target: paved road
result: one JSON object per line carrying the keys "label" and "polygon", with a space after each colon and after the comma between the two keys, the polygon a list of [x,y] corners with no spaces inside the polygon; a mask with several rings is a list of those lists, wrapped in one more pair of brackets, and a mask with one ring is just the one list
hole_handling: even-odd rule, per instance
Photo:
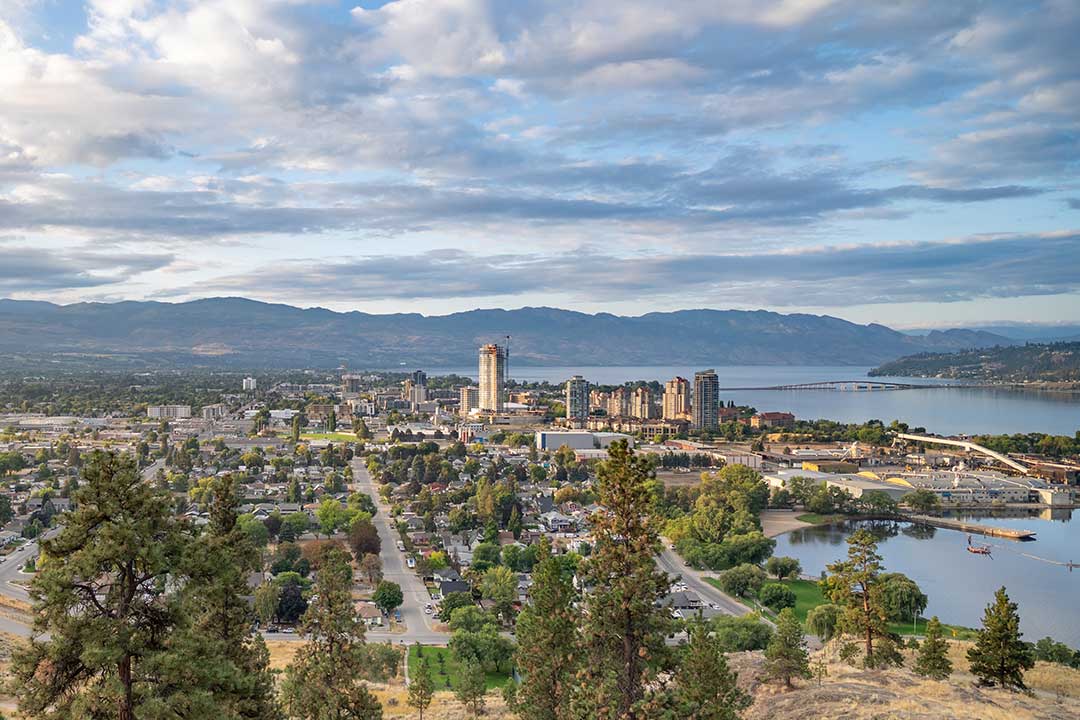
{"label": "paved road", "polygon": [[[384,579],[397,583],[402,589],[404,600],[400,610],[406,629],[402,634],[376,628],[368,629],[365,635],[369,641],[388,642],[396,645],[415,643],[441,645],[447,643],[449,635],[432,628],[431,617],[424,612],[424,607],[431,602],[427,589],[416,573],[407,567],[404,554],[396,548],[399,536],[390,519],[390,509],[382,500],[364,462],[360,459],[352,461],[353,481],[350,490],[367,493],[379,509],[373,520],[381,542],[380,558],[382,562]],[[283,641],[303,641],[304,637],[296,633],[263,633],[266,640]]]}
{"label": "paved road", "polygon": [[[12,582],[18,578],[29,579],[29,576],[22,574],[21,569],[31,557],[36,557],[38,552],[37,543],[33,542],[24,545],[14,551],[0,562],[0,594],[17,601],[30,602],[29,594],[25,588]],[[0,615],[0,631],[22,637],[30,637],[32,633],[29,625],[11,617]]]}
{"label": "paved road", "polygon": [[378,511],[373,520],[381,541],[380,558],[382,562],[384,579],[400,584],[405,600],[400,609],[407,631],[403,634],[393,634],[372,630],[368,632],[369,637],[376,638],[384,634],[387,638],[402,639],[407,643],[418,642],[428,644],[440,644],[448,641],[448,635],[433,629],[430,615],[425,614],[424,607],[432,602],[425,586],[416,573],[407,567],[404,554],[396,548],[399,536],[391,521],[389,506],[382,501],[364,462],[358,459],[352,462],[353,478],[353,489],[366,493],[375,501]]}
{"label": "paved road", "polygon": [[672,576],[681,576],[682,582],[705,602],[714,604],[725,614],[739,616],[752,612],[750,608],[740,603],[705,581],[702,573],[686,565],[678,555],[665,542],[664,549],[657,558],[657,567]]}

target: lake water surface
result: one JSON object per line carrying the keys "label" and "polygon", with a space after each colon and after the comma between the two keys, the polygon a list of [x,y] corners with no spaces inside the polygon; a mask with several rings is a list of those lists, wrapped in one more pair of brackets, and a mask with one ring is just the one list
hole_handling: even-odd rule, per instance
{"label": "lake water surface", "polygon": [[[768,366],[717,366],[722,398],[763,411],[788,411],[805,420],[823,418],[846,422],[862,422],[877,418],[887,423],[895,419],[941,434],[985,434],[1036,432],[1071,435],[1080,430],[1080,393],[1043,392],[985,388],[920,389],[896,391],[848,392],[817,390],[769,391],[725,391],[724,388],[771,386],[833,380],[867,379],[868,367]],[[547,381],[558,385],[577,373],[596,384],[616,384],[637,380],[666,381],[676,376],[692,379],[694,372],[705,368],[680,366],[558,367],[516,367],[511,365],[510,376],[521,381]],[[474,367],[430,368],[429,375],[456,374],[476,379],[478,370]],[[923,378],[889,378],[919,384],[944,384],[948,382]]]}
{"label": "lake water surface", "polygon": [[1012,600],[1019,605],[1022,631],[1029,642],[1049,636],[1080,650],[1080,569],[1070,571],[1059,563],[1080,562],[1080,511],[1055,510],[1052,520],[1048,509],[1043,518],[1036,514],[1024,517],[980,517],[981,523],[1036,531],[1038,540],[1026,543],[973,535],[973,543],[992,545],[992,555],[988,557],[967,552],[967,534],[957,531],[922,527],[904,523],[848,523],[797,530],[777,537],[776,555],[799,558],[805,573],[816,576],[830,563],[846,557],[848,535],[857,527],[867,527],[880,537],[879,552],[888,571],[900,571],[915,580],[929,599],[926,616],[938,615],[943,622],[979,628],[985,606],[991,602],[995,591],[1004,584]]}

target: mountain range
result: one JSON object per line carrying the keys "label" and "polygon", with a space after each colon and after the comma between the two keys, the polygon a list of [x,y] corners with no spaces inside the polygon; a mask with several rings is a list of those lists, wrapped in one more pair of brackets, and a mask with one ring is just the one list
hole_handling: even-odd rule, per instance
{"label": "mountain range", "polygon": [[213,298],[181,303],[139,302],[56,304],[37,301],[0,300],[0,362],[9,367],[76,365],[124,368],[150,367],[313,368],[390,368],[400,366],[473,366],[479,345],[512,337],[512,363],[523,365],[874,365],[910,354],[1015,344],[1009,337],[978,330],[936,330],[920,335],[906,334],[879,324],[862,325],[829,316],[752,311],[698,309],[646,314],[634,317],[583,313],[552,308],[484,309],[446,315],[341,313],[319,308],[306,309],[239,298]]}

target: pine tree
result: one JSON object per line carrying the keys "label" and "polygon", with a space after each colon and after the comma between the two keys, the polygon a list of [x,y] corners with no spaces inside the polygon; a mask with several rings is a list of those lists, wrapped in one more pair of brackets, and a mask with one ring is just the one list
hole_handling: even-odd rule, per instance
{"label": "pine tree", "polygon": [[582,572],[588,589],[582,637],[582,656],[574,693],[573,703],[575,716],[632,720],[645,717],[638,707],[659,671],[671,669],[671,654],[665,643],[672,619],[658,604],[670,589],[670,578],[656,568],[654,559],[660,548],[658,531],[659,520],[651,514],[653,497],[649,481],[655,476],[648,459],[636,456],[624,441],[611,444],[608,459],[598,467],[599,504],[604,508],[591,518],[595,547]]}
{"label": "pine tree", "polygon": [[530,591],[531,602],[521,613],[516,624],[517,647],[515,662],[523,677],[521,685],[515,693],[518,715],[525,720],[558,720],[567,716],[567,696],[575,668],[575,651],[576,628],[572,604],[576,596],[571,579],[563,572],[563,564],[550,554],[550,540],[545,536],[540,543]]}
{"label": "pine tree", "polygon": [[429,707],[433,699],[434,687],[429,663],[427,657],[421,657],[418,667],[410,679],[407,703],[418,710],[419,720],[423,720],[425,710]]}
{"label": "pine tree", "polygon": [[474,660],[467,660],[461,664],[457,686],[455,691],[458,698],[470,711],[474,719],[482,712],[485,705],[486,683],[486,677],[482,666]]}
{"label": "pine tree", "polygon": [[178,690],[173,682],[162,682],[159,672],[172,666],[169,642],[183,621],[181,604],[163,589],[180,579],[176,574],[185,540],[185,527],[172,515],[172,497],[142,481],[133,457],[95,451],[83,470],[85,481],[76,494],[76,509],[68,514],[62,532],[41,546],[48,559],[30,588],[35,608],[35,634],[49,633],[48,640],[35,639],[14,653],[12,673],[20,710],[29,717],[113,717],[119,720],[133,720],[141,707],[152,703],[163,715],[211,717],[216,713],[205,689],[192,684]]}
{"label": "pine tree", "polygon": [[719,638],[710,633],[710,628],[705,622],[698,620],[689,626],[689,642],[676,674],[677,695],[680,706],[680,716],[697,720],[738,720],[741,711],[751,704],[752,698],[737,685],[737,674],[729,669],[723,647]]}
{"label": "pine tree", "polygon": [[773,679],[782,679],[788,689],[793,687],[791,680],[796,677],[805,678],[813,677],[809,665],[809,660],[801,625],[791,608],[784,608],[779,615],[775,633],[765,650],[765,675]]}
{"label": "pine tree", "polygon": [[985,685],[998,685],[1003,688],[1027,691],[1027,687],[1023,680],[1023,672],[1034,667],[1034,658],[1028,646],[1020,640],[1022,634],[1019,629],[1020,618],[1017,612],[1018,605],[1009,600],[1005,587],[1001,587],[995,594],[995,601],[987,607],[984,613],[983,624],[976,643],[967,653],[971,671]]}
{"label": "pine tree", "polygon": [[[382,716],[382,709],[376,698],[369,692],[364,680],[382,680],[393,671],[385,656],[377,655],[364,641],[364,626],[355,616],[351,594],[352,570],[346,552],[335,548],[325,553],[319,568],[314,600],[303,617],[301,632],[307,636],[307,641],[288,668],[282,687],[282,695],[289,717],[299,720],[379,720]],[[392,663],[396,666],[397,656],[394,650]]]}
{"label": "pine tree", "polygon": [[836,630],[848,639],[841,648],[841,656],[849,661],[857,655],[856,639],[864,644],[864,666],[870,668],[902,664],[903,660],[897,648],[898,636],[889,630],[887,614],[884,606],[881,556],[877,554],[877,543],[873,535],[862,528],[847,538],[848,559],[827,565],[830,575],[825,581],[825,592],[840,609]]}
{"label": "pine tree", "polygon": [[174,647],[188,656],[188,674],[202,676],[201,684],[212,688],[219,718],[244,718],[271,720],[282,717],[274,693],[274,683],[269,667],[269,652],[261,636],[252,632],[253,612],[245,597],[249,592],[247,577],[262,565],[261,555],[246,532],[237,524],[239,498],[237,480],[229,475],[213,479],[210,489],[210,521],[202,535],[188,547],[184,562],[188,579],[183,592],[184,604],[190,622],[174,641]]}
{"label": "pine tree", "polygon": [[937,680],[944,680],[951,674],[953,669],[952,664],[948,657],[948,645],[942,636],[942,627],[936,615],[927,623],[925,640],[920,644],[914,670],[917,674]]}

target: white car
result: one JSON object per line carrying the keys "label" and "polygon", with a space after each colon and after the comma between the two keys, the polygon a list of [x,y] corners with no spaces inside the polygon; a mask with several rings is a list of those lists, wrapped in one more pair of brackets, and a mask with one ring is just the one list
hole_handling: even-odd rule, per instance
{"label": "white car", "polygon": [[416,562],[414,558],[410,557],[406,559],[407,565],[407,567],[411,569],[416,567]]}

